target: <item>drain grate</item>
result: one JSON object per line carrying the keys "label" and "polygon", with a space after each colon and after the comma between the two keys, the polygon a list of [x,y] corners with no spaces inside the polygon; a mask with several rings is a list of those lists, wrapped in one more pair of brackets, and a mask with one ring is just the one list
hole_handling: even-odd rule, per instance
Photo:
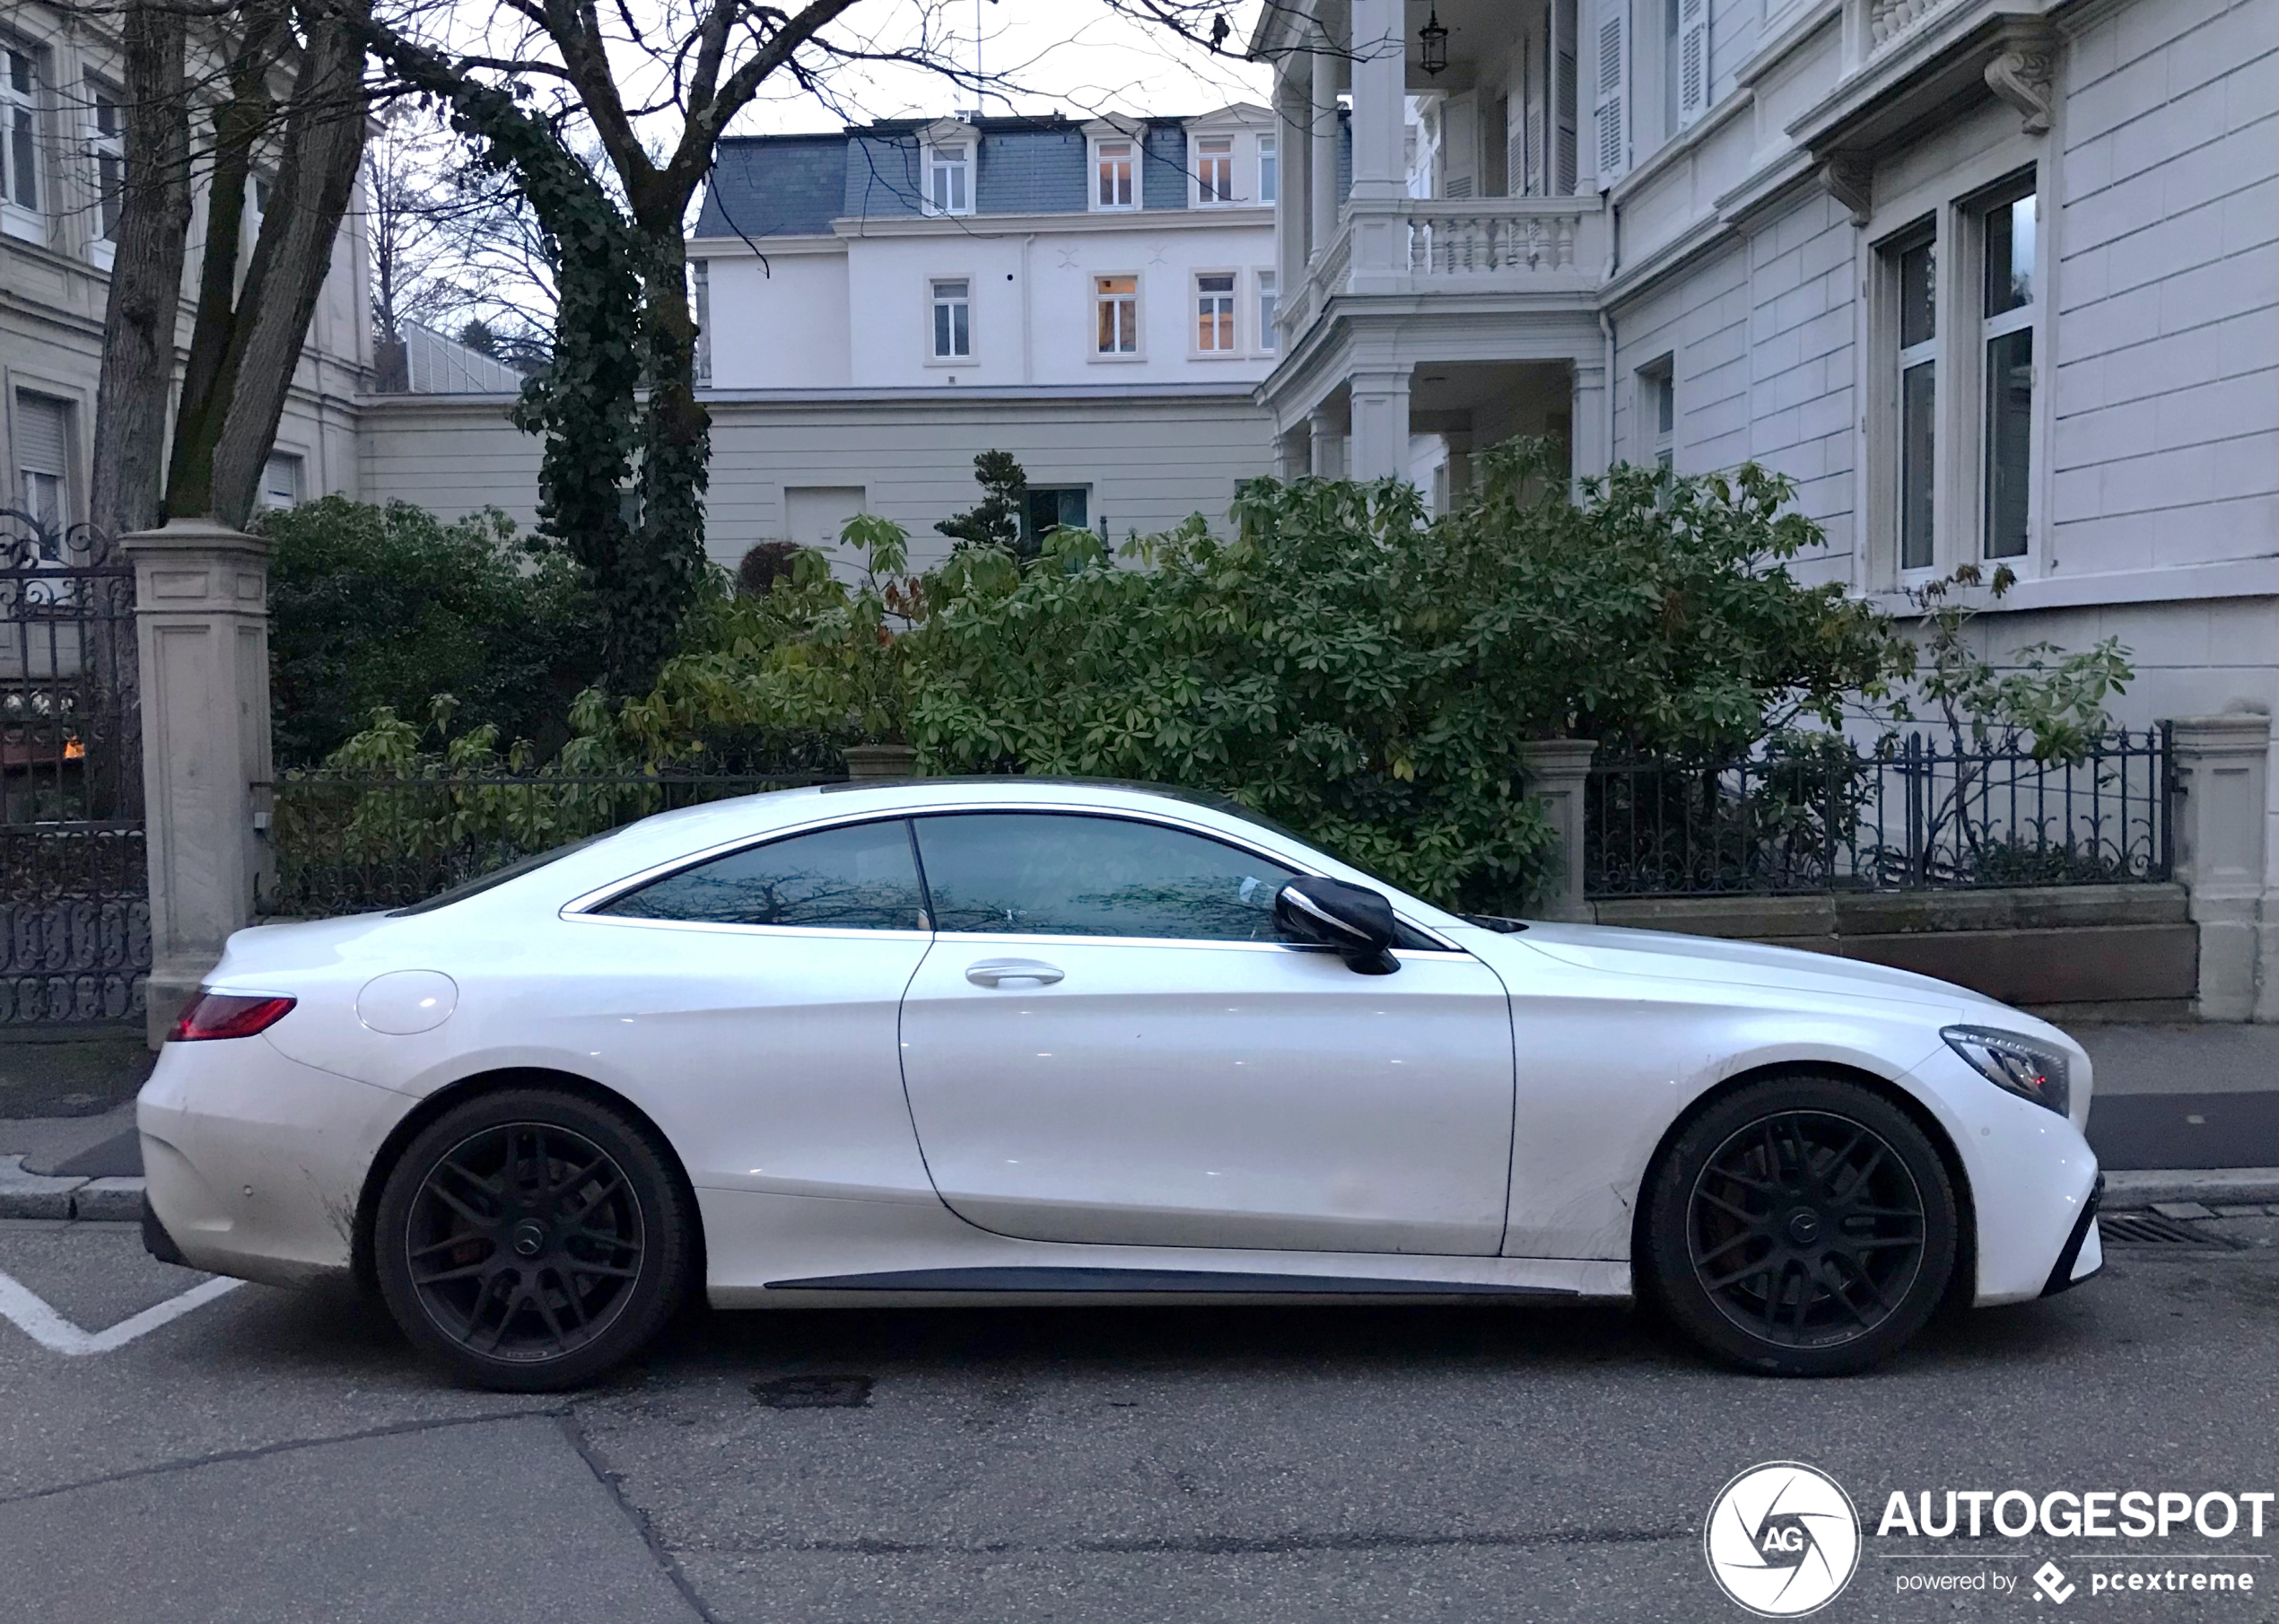
{"label": "drain grate", "polygon": [[2101,1242],[2109,1245],[2181,1245],[2225,1247],[2231,1244],[2224,1238],[2158,1214],[2141,1212],[2100,1212],[2098,1220]]}

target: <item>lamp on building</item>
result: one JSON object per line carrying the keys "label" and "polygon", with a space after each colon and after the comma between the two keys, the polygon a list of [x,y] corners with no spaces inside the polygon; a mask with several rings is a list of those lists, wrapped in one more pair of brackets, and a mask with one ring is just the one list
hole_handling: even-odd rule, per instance
{"label": "lamp on building", "polygon": [[1448,66],[1446,42],[1449,31],[1437,22],[1436,4],[1433,7],[1428,22],[1419,31],[1420,55],[1419,65],[1428,75],[1436,76]]}

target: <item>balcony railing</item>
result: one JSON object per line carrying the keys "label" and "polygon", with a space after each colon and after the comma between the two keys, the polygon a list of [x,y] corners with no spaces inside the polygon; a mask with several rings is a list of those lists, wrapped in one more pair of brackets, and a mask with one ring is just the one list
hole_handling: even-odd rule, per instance
{"label": "balcony railing", "polygon": [[1604,262],[1603,208],[1597,196],[1465,199],[1406,199],[1346,207],[1337,231],[1283,308],[1287,337],[1293,342],[1309,328],[1331,298],[1348,293],[1590,292]]}

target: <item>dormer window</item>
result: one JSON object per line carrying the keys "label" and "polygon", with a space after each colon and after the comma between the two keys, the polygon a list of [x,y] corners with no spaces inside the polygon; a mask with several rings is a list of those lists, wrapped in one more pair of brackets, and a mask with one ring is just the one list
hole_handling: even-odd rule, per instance
{"label": "dormer window", "polygon": [[1199,205],[1206,206],[1236,202],[1234,143],[1233,136],[1205,136],[1197,138],[1194,144]]}
{"label": "dormer window", "polygon": [[973,213],[972,160],[973,147],[967,144],[929,146],[925,164],[925,212],[938,215],[962,215]]}
{"label": "dormer window", "polygon": [[1096,181],[1093,204],[1096,210],[1130,209],[1135,207],[1135,160],[1138,144],[1129,138],[1103,139],[1095,144]]}

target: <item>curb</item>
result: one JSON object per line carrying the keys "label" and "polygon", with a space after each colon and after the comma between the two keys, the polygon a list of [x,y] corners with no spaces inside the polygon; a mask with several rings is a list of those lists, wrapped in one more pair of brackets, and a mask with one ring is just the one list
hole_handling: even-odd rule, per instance
{"label": "curb", "polygon": [[22,1155],[0,1156],[0,1219],[57,1219],[88,1221],[134,1221],[140,1218],[146,1181],[138,1177],[53,1177],[24,1173]]}
{"label": "curb", "polygon": [[[145,1181],[141,1178],[51,1177],[24,1173],[21,1155],[0,1156],[0,1219],[74,1219],[83,1221],[135,1221],[141,1214]],[[2108,1172],[2102,1205],[2107,1209],[2134,1209],[2165,1201],[2198,1201],[2204,1203],[2279,1203],[2279,1167],[2212,1170],[2173,1169]]]}
{"label": "curb", "polygon": [[2105,1174],[2104,1209],[2141,1208],[2162,1201],[2237,1202],[2279,1202],[2279,1167],[2201,1170],[2196,1169],[2111,1171]]}

